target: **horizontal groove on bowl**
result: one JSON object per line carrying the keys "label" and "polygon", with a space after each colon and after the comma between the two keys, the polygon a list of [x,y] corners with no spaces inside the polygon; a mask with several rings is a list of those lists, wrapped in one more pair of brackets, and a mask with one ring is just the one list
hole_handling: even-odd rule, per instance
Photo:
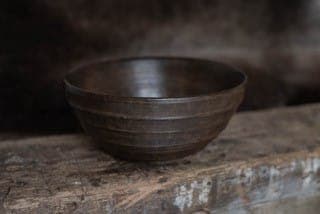
{"label": "horizontal groove on bowl", "polygon": [[151,154],[158,153],[168,152],[183,151],[188,150],[188,149],[196,147],[201,147],[206,145],[213,141],[215,139],[210,138],[209,139],[205,139],[201,141],[195,142],[197,143],[179,144],[167,146],[158,146],[160,147],[151,146],[153,147],[136,146],[121,144],[110,142],[106,143],[102,145],[101,146],[111,150],[116,148],[122,151],[122,150],[128,152],[128,150],[131,152],[148,153],[153,153]]}
{"label": "horizontal groove on bowl", "polygon": [[179,145],[186,145],[192,143],[196,143],[200,141],[211,139],[215,138],[225,127],[226,123],[221,124],[213,129],[201,131],[188,132],[184,132],[164,134],[159,133],[157,134],[147,134],[120,133],[104,129],[100,129],[95,127],[90,126],[86,126],[87,131],[92,135],[94,139],[99,140],[107,144],[110,143],[114,143],[120,145],[135,146],[139,144],[139,147],[145,147],[149,148],[154,147],[168,146]]}
{"label": "horizontal groove on bowl", "polygon": [[227,108],[220,109],[216,111],[207,112],[203,113],[190,115],[177,116],[173,116],[167,117],[169,116],[147,117],[134,117],[116,113],[108,112],[97,111],[92,109],[88,109],[77,106],[72,106],[77,110],[89,112],[93,114],[102,115],[109,117],[119,118],[123,119],[132,120],[179,120],[195,118],[200,118],[207,117],[214,114],[217,114],[234,109],[238,106],[238,103],[232,105]]}
{"label": "horizontal groove on bowl", "polygon": [[131,133],[169,133],[173,133],[191,131],[199,130],[207,128],[211,128],[215,125],[223,123],[226,121],[229,121],[234,111],[234,109],[231,110],[211,115],[207,117],[200,118],[192,118],[173,120],[129,120],[116,118],[116,119],[108,117],[104,115],[99,115],[83,112],[77,113],[83,123],[88,125],[102,129],[105,129],[118,132]]}
{"label": "horizontal groove on bowl", "polygon": [[148,131],[140,130],[142,131],[134,130],[129,130],[117,129],[100,126],[95,125],[84,122],[84,125],[93,127],[98,129],[102,129],[114,132],[124,133],[131,134],[168,134],[179,133],[192,132],[207,129],[212,129],[217,128],[213,126],[216,125],[218,125],[224,123],[225,120],[222,120],[214,124],[211,124],[208,126],[207,127],[203,126],[192,129],[185,130],[187,129],[179,130],[161,131]]}

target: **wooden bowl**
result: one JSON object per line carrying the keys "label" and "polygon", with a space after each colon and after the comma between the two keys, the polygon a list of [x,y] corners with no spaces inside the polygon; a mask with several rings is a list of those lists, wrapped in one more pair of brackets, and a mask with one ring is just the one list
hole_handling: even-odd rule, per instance
{"label": "wooden bowl", "polygon": [[223,130],[243,99],[246,80],[246,76],[233,68],[223,64],[206,60],[186,58],[154,57],[144,57],[140,58],[131,58],[108,61],[100,61],[83,66],[68,74],[65,79],[67,100],[74,109],[84,129],[95,141],[100,146],[112,156],[128,160],[169,160],[186,156],[201,150]]}

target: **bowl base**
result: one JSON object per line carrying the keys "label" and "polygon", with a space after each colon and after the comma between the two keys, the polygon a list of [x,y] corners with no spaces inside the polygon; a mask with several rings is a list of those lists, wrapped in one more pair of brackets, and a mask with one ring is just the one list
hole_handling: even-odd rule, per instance
{"label": "bowl base", "polygon": [[99,147],[107,153],[117,159],[128,161],[147,161],[164,162],[183,158],[196,153],[203,149],[207,144],[211,142],[211,141],[205,141],[187,145],[180,146],[179,148],[175,147],[150,148],[145,148],[119,145],[109,144],[100,145],[99,143]]}

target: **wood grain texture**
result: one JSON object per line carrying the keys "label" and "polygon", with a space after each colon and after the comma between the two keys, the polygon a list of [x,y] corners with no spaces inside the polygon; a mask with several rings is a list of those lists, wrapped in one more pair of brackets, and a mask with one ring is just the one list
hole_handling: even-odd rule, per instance
{"label": "wood grain texture", "polygon": [[164,163],[143,164],[132,163],[115,160],[94,147],[88,138],[82,135],[65,135],[3,139],[0,143],[0,213],[182,213],[190,213],[198,211],[207,212],[211,211],[234,212],[241,210],[248,213],[256,211],[261,204],[292,198],[299,198],[314,197],[319,200],[320,178],[320,104],[299,107],[276,109],[267,111],[237,114],[232,120],[227,128],[214,143],[209,144],[204,150],[193,156],[181,160]]}

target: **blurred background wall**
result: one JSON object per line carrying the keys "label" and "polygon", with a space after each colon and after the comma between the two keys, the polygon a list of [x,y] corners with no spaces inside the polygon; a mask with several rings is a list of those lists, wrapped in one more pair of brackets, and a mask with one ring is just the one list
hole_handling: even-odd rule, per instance
{"label": "blurred background wall", "polygon": [[320,101],[320,0],[314,0],[187,0],[65,0],[2,0],[0,4],[0,21],[1,25],[0,46],[0,131],[69,131],[78,130],[78,126],[64,98],[63,77],[73,66],[101,57],[107,58],[142,55],[172,55],[196,57],[223,61],[238,67],[247,73],[249,77],[247,95],[240,110],[252,110]]}

